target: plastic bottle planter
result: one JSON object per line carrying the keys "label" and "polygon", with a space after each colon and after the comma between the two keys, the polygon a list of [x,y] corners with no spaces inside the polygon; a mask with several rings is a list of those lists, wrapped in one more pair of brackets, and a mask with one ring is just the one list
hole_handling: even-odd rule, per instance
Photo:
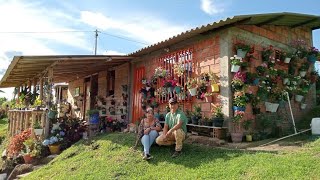
{"label": "plastic bottle planter", "polygon": [[237,56],[243,58],[245,57],[248,51],[244,51],[241,49],[237,49]]}
{"label": "plastic bottle planter", "polygon": [[197,88],[191,88],[193,89],[188,89],[189,92],[191,96],[193,96],[197,95]]}
{"label": "plastic bottle planter", "polygon": [[300,107],[301,109],[305,109],[307,105],[308,104],[302,103],[301,103]]}
{"label": "plastic bottle planter", "polygon": [[232,65],[231,68],[231,72],[238,72],[240,68],[240,66],[236,65]]}
{"label": "plastic bottle planter", "polygon": [[286,57],[284,61],[284,63],[288,64],[289,62],[290,64],[291,58],[287,57]]}
{"label": "plastic bottle planter", "polygon": [[279,104],[278,103],[274,103],[266,102],[265,101],[266,111],[271,112],[277,112],[277,108],[278,110]]}
{"label": "plastic bottle planter", "polygon": [[300,71],[299,74],[301,77],[305,77],[306,73],[306,71]]}
{"label": "plastic bottle planter", "polygon": [[212,92],[219,92],[220,91],[219,86],[218,84],[211,84]]}
{"label": "plastic bottle planter", "polygon": [[300,95],[295,95],[295,101],[297,102],[301,102],[304,96]]}

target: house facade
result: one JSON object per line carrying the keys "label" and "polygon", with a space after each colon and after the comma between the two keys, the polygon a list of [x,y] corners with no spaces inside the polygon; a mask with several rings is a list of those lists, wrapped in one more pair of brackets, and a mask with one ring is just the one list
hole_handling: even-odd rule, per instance
{"label": "house facade", "polygon": [[[292,123],[291,108],[295,119],[299,119],[304,113],[315,105],[315,87],[312,83],[312,73],[315,62],[308,59],[309,48],[312,47],[312,30],[320,28],[320,21],[318,16],[289,13],[267,14],[238,16],[189,30],[169,39],[144,48],[128,55],[116,58],[109,56],[99,56],[94,65],[90,63],[91,70],[77,75],[81,72],[81,68],[86,68],[85,63],[77,69],[68,68],[73,78],[64,77],[61,72],[60,76],[54,76],[54,69],[61,71],[66,67],[57,68],[61,62],[68,61],[68,58],[43,65],[45,69],[49,67],[53,68],[53,82],[63,81],[68,83],[68,102],[72,105],[71,116],[85,119],[87,110],[98,108],[100,112],[100,116],[127,123],[136,122],[144,115],[144,108],[151,106],[158,108],[160,114],[165,114],[168,99],[175,96],[178,100],[181,108],[185,111],[193,112],[195,106],[200,107],[202,120],[197,124],[204,125],[203,119],[210,119],[217,108],[220,106],[225,120],[223,126],[228,128],[229,133],[236,131],[234,124],[242,124],[248,120],[252,120],[251,128],[255,129],[259,126],[255,121],[257,114],[253,109],[258,109],[262,113],[266,112],[270,113],[281,114],[284,119],[280,126],[290,127]],[[11,71],[18,66],[13,64],[7,71],[8,75],[0,82],[1,87],[10,81]],[[246,45],[250,48],[241,59],[237,51],[238,45]],[[21,78],[19,82],[10,85],[20,86],[28,80]],[[195,96],[190,93],[193,84],[197,88]],[[289,57],[289,53],[292,59],[290,63],[285,62],[285,57]],[[305,96],[299,101],[294,97],[301,94]],[[234,70],[232,64],[241,66],[238,71]],[[305,76],[300,75],[301,66],[306,72]],[[290,97],[290,106],[286,99],[286,91]],[[70,66],[76,65],[80,61],[71,61]],[[291,83],[283,82],[286,77]],[[271,106],[275,104],[279,104],[275,109]],[[301,55],[301,50],[305,50],[305,54]],[[210,75],[209,79],[205,79],[205,75]],[[95,59],[93,56],[86,59]],[[259,78],[257,83],[252,82]],[[303,109],[302,104],[307,104]],[[241,126],[240,131],[244,131]],[[234,117],[239,116],[238,120]]]}

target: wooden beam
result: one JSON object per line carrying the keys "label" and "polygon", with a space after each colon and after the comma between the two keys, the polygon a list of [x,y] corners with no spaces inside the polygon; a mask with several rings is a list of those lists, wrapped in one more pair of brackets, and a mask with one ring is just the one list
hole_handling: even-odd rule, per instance
{"label": "wooden beam", "polygon": [[291,28],[295,28],[301,26],[314,22],[318,21],[320,18],[314,18],[312,19],[298,23],[290,26]]}
{"label": "wooden beam", "polygon": [[276,16],[267,20],[264,21],[256,24],[256,26],[260,26],[265,25],[278,20],[284,17],[286,15],[279,15],[277,16]]}

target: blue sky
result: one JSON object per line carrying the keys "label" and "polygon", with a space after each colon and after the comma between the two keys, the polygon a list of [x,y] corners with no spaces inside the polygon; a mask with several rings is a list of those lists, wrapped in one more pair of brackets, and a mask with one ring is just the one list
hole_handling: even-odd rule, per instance
{"label": "blue sky", "polygon": [[[36,1],[30,0],[0,0],[0,77],[1,79],[11,60],[14,55],[39,55],[94,54],[94,30],[97,29],[101,32],[98,37],[98,47],[97,54],[125,54],[130,53],[152,44],[166,39],[187,30],[233,16],[239,15],[284,12],[290,12],[316,15],[320,15],[320,1],[312,0],[270,0],[266,1],[256,0],[164,0],[160,1],[152,0],[67,0],[60,1],[56,0],[40,0]],[[320,49],[320,30],[313,31],[314,41],[314,46]],[[3,89],[6,93],[0,93],[0,97],[11,97],[12,89]],[[40,32],[38,33],[7,33],[9,32]]]}

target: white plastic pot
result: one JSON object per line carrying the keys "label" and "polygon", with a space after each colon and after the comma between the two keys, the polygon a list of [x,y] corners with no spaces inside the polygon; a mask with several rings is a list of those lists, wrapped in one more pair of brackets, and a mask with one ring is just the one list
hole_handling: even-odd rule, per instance
{"label": "white plastic pot", "polygon": [[286,64],[290,63],[291,58],[287,57],[286,57],[284,61],[284,63],[288,63]]}
{"label": "white plastic pot", "polygon": [[305,109],[307,105],[308,104],[302,103],[301,103],[300,107],[301,109]]}
{"label": "white plastic pot", "polygon": [[304,96],[300,95],[295,95],[295,101],[300,102],[301,102]]}
{"label": "white plastic pot", "polygon": [[197,88],[191,88],[193,89],[188,89],[191,96],[195,96],[197,93]]}
{"label": "white plastic pot", "polygon": [[238,72],[240,68],[240,66],[236,65],[232,65],[231,68],[231,72]]}
{"label": "white plastic pot", "polygon": [[279,103],[275,103],[265,102],[266,110],[266,111],[271,112],[277,112],[278,106],[279,108]]}
{"label": "white plastic pot", "polygon": [[300,71],[299,73],[301,77],[305,77],[306,73],[306,71]]}

